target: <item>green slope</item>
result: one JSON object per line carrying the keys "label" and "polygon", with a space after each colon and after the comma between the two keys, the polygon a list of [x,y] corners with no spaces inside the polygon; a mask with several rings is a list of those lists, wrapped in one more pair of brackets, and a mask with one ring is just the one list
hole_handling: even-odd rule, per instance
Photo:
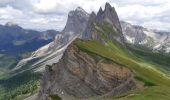
{"label": "green slope", "polygon": [[127,50],[128,49],[133,52],[133,54],[139,58],[141,58],[147,62],[154,64],[158,69],[166,73],[167,74],[169,74],[170,72],[170,62],[169,64],[170,60],[170,56],[169,54],[165,54],[160,52],[154,52],[150,50],[149,50],[146,48],[142,46],[136,46],[128,44],[127,46]]}
{"label": "green slope", "polygon": [[93,53],[94,53],[101,56],[111,60],[115,62],[126,66],[132,70],[133,70],[136,75],[136,76],[144,78],[144,79],[152,82],[158,85],[161,85],[170,86],[170,78],[165,74],[154,67],[155,66],[149,63],[145,62],[141,59],[136,57],[124,49],[117,46],[110,42],[108,46],[101,45],[101,44],[96,41],[82,41],[80,40],[76,42],[76,45],[82,50],[87,51]]}
{"label": "green slope", "polygon": [[[117,43],[108,42],[108,44],[107,46],[103,45],[98,42],[94,40],[87,40],[89,41],[81,40],[77,40],[75,43],[78,48],[86,52],[96,54],[105,58],[108,59],[112,60],[113,62],[121,64],[131,69],[135,74],[136,79],[137,79],[141,80],[145,82],[147,86],[153,85],[157,85],[155,86],[150,87],[143,91],[136,91],[132,94],[140,94],[138,95],[131,96],[133,97],[132,100],[142,100],[142,98],[148,98],[148,100],[153,100],[153,98],[155,98],[154,100],[161,100],[156,98],[158,97],[158,96],[164,94],[166,95],[163,95],[165,100],[169,100],[167,98],[168,93],[170,93],[170,79],[166,74],[159,70],[157,68],[154,63],[151,63],[142,58],[140,58],[137,56],[132,52],[118,45],[117,44]],[[127,97],[130,99],[119,99],[122,100],[131,100],[131,97]],[[150,97],[146,97],[149,95],[150,95]],[[129,95],[131,94],[127,94],[127,96]],[[156,94],[157,96],[155,96]],[[126,95],[125,96],[126,98]]]}
{"label": "green slope", "polygon": [[30,71],[25,71],[25,72],[12,76],[8,77],[10,76],[5,77],[2,79],[0,79],[0,100],[23,100],[23,98],[24,98],[31,95],[35,93],[39,86],[39,81],[41,74],[39,73],[34,73]]}
{"label": "green slope", "polygon": [[117,98],[112,98],[112,100],[114,99],[127,100],[141,100],[145,99],[150,100],[170,100],[169,98],[170,94],[170,79],[169,75],[170,69],[170,64],[168,63],[170,60],[170,56],[165,55],[160,53],[153,53],[153,52],[140,47],[135,47],[128,44],[123,43],[119,43],[109,36],[111,35],[111,37],[117,37],[121,36],[121,34],[114,31],[114,30],[111,26],[106,23],[102,25],[95,23],[93,23],[94,27],[93,28],[95,34],[102,38],[102,40],[106,42],[106,44],[104,45],[95,40],[78,40],[74,43],[79,49],[85,52],[95,54],[105,58],[111,60],[116,63],[123,65],[127,67],[133,71],[135,75],[134,78],[135,78],[140,81],[143,81],[147,87],[146,89],[139,91],[140,90],[129,92],[131,93],[124,94]]}

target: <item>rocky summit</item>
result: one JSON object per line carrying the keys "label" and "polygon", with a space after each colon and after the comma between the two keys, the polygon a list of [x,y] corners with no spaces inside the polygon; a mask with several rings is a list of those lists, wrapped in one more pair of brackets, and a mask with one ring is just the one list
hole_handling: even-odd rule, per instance
{"label": "rocky summit", "polygon": [[77,37],[81,37],[82,31],[83,33],[85,29],[88,21],[89,15],[88,13],[84,11],[81,7],[78,7],[74,10],[69,12],[67,22],[65,27],[61,33],[56,35],[55,39],[54,40],[54,41],[47,45],[39,49],[36,52],[35,51],[33,56],[41,56],[45,55],[49,52],[53,52],[60,48],[61,48]]}
{"label": "rocky summit", "polygon": [[73,33],[79,34],[83,32],[87,24],[88,18],[89,18],[89,14],[80,7],[77,7],[76,10],[72,11],[70,11],[68,15],[68,19],[65,27],[63,31],[64,32],[75,32]]}
{"label": "rocky summit", "polygon": [[83,39],[87,39],[88,40],[90,39],[97,40],[104,44],[109,40],[105,39],[108,38],[113,41],[116,41],[120,43],[123,43],[123,36],[121,26],[119,20],[119,19],[116,12],[114,7],[110,7],[112,6],[108,3],[106,3],[104,11],[103,11],[101,7],[97,14],[97,16],[93,11],[91,14],[89,18],[87,26],[83,34]]}

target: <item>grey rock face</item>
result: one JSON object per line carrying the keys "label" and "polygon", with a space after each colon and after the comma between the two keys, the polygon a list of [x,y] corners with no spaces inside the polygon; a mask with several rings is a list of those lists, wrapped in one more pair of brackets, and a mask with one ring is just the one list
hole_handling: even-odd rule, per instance
{"label": "grey rock face", "polygon": [[115,31],[119,32],[117,33],[122,33],[122,31],[118,16],[116,10],[115,12],[115,8],[113,7],[108,3],[106,3],[104,12],[101,7],[97,15],[97,21],[102,24],[105,23],[111,24],[114,28],[115,26]]}
{"label": "grey rock face", "polygon": [[[40,48],[33,53],[32,56],[27,59],[23,59],[23,60],[19,62],[17,67],[20,66],[21,68],[28,64],[26,63],[28,62],[32,62],[32,59],[37,58],[42,58],[36,63],[32,63],[34,64],[28,66],[34,67],[36,65],[40,67],[36,69],[36,71],[40,69],[42,70],[40,71],[44,70],[44,66],[47,64],[49,64],[56,63],[61,57],[66,48],[70,43],[71,42],[75,39],[81,37],[81,36],[83,32],[86,27],[86,26],[89,16],[82,8],[79,7],[75,10],[70,12],[68,16],[68,20],[66,25],[63,31],[56,35],[54,41]],[[45,39],[50,37],[51,36],[47,37],[46,34],[50,32],[48,31],[43,33],[45,34],[40,38],[45,38]],[[23,64],[24,62],[24,66]]]}
{"label": "grey rock face", "polygon": [[81,8],[79,7],[74,11],[70,11],[68,15],[68,19],[65,27],[63,31],[64,33],[67,32],[73,32],[77,34],[79,34],[83,32],[87,24],[89,16],[90,15]]}
{"label": "grey rock face", "polygon": [[146,47],[150,49],[156,51],[154,50],[159,51],[165,51],[163,52],[168,53],[170,52],[170,47],[169,49],[170,43],[170,37],[169,39],[170,35],[169,32],[165,32],[156,30],[150,30],[146,28],[144,28],[140,26],[138,26],[132,25],[126,22],[121,22],[122,30],[123,30],[123,34],[127,42],[135,45],[141,45]]}
{"label": "grey rock face", "polygon": [[114,7],[110,7],[112,6],[108,3],[106,3],[104,11],[103,11],[101,7],[98,12],[96,16],[94,13],[91,14],[86,28],[84,33],[83,34],[83,39],[90,39],[97,40],[102,43],[105,44],[107,40],[103,38],[108,38],[109,40],[116,41],[120,43],[123,43],[123,36],[121,26],[119,20],[119,19],[115,10]]}
{"label": "grey rock face", "polygon": [[131,71],[127,69],[127,68],[109,61],[104,61],[103,59],[97,60],[96,61],[95,56],[91,56],[85,52],[82,51],[78,49],[74,43],[68,47],[59,63],[55,64],[51,67],[50,68],[48,67],[44,76],[41,86],[42,87],[39,94],[39,100],[47,100],[48,96],[51,95],[59,95],[60,97],[64,97],[65,95],[69,95],[75,97],[82,98],[104,96],[108,96],[115,95],[126,92],[136,87],[136,85],[132,77],[133,77]]}
{"label": "grey rock face", "polygon": [[141,42],[147,37],[145,33],[144,35],[143,29],[144,31],[144,28],[136,26],[134,26],[126,22],[123,22],[122,20],[121,24],[123,33],[126,38],[126,36],[133,37],[134,37],[134,40],[132,42],[135,44],[139,44]]}
{"label": "grey rock face", "polygon": [[57,45],[65,44],[64,45],[66,44],[76,36],[81,36],[85,29],[86,28],[89,17],[89,14],[82,9],[83,8],[78,7],[76,10],[72,11],[70,11],[68,15],[68,19],[65,27],[63,31],[62,32],[62,36],[56,36],[56,40],[55,38],[54,43],[56,43],[55,47]]}
{"label": "grey rock face", "polygon": [[[60,48],[66,45],[67,44],[76,37],[81,37],[82,34],[86,27],[88,20],[89,16],[90,15],[81,8],[79,6],[76,10],[72,11],[70,11],[68,15],[68,19],[65,27],[63,31],[59,34],[57,34],[54,40],[54,41],[47,45],[50,45],[45,47],[47,47],[44,53],[45,54],[49,52],[51,52],[55,51]],[[37,50],[34,54],[35,55],[37,55],[36,52],[39,53],[39,51],[41,51],[42,53],[42,49],[41,48],[39,49],[41,50]]]}

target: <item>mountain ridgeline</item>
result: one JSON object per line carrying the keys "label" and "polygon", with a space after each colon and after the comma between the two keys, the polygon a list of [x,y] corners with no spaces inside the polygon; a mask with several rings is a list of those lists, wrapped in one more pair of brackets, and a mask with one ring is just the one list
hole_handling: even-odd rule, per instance
{"label": "mountain ridgeline", "polygon": [[[9,53],[13,54],[20,53],[28,51],[34,51],[40,47],[51,42],[54,38],[57,33],[60,33],[58,32],[53,30],[43,31],[45,32],[40,32],[32,30],[28,30],[24,29],[16,24],[13,24],[9,22],[5,25],[0,25],[0,43],[1,41],[0,48],[0,52],[3,53]],[[33,44],[35,45],[32,45]]]}
{"label": "mountain ridgeline", "polygon": [[[67,34],[71,32],[79,35],[71,41],[67,47],[63,52],[61,59],[57,60],[54,64],[46,66],[46,69],[42,79],[41,84],[40,90],[37,99],[40,100],[46,100],[50,99],[55,100],[55,98],[61,98],[64,100],[72,100],[92,98],[95,100],[95,98],[121,97],[122,94],[128,94],[130,95],[132,91],[137,91],[142,90],[146,87],[159,86],[164,86],[169,89],[170,84],[170,80],[166,73],[164,73],[164,68],[160,68],[161,64],[155,61],[152,61],[151,57],[155,54],[151,52],[148,54],[152,55],[152,56],[143,58],[142,54],[145,52],[141,51],[135,51],[137,47],[135,48],[128,46],[128,40],[127,36],[130,36],[131,30],[127,29],[125,24],[119,21],[119,19],[115,10],[109,3],[106,3],[104,11],[101,7],[96,15],[93,11],[89,16],[84,10],[79,7],[75,9],[82,13],[74,12],[70,12],[68,17],[68,21],[65,28],[63,32]],[[131,34],[141,34],[141,28],[136,26],[134,31],[138,31]],[[137,94],[133,99],[136,100],[135,98],[141,98]],[[132,99],[129,97],[125,95],[126,100]],[[144,90],[142,96],[149,90]],[[166,66],[169,64],[164,61],[164,65]],[[138,39],[141,41],[145,36]],[[65,30],[72,30],[69,32],[65,32]],[[152,91],[148,93],[154,94]],[[161,57],[157,53],[156,57],[157,56]],[[80,15],[78,18],[77,14]],[[156,87],[152,89],[159,88]],[[170,69],[168,67],[165,68]],[[165,89],[164,87],[161,88]]]}
{"label": "mountain ridgeline", "polygon": [[93,11],[92,14],[90,16],[86,29],[84,32],[83,36],[82,37],[83,39],[87,39],[87,40],[91,39],[100,41],[100,42],[104,43],[108,41],[107,39],[111,40],[112,41],[117,41],[121,43],[122,43],[123,37],[121,26],[116,12],[114,8],[108,3],[106,3],[104,11],[103,11],[101,7],[99,11],[97,14],[97,16]]}
{"label": "mountain ridgeline", "polygon": [[[46,67],[46,71],[43,78],[41,85],[41,89],[38,96],[38,100],[48,100],[48,98],[58,95],[64,99],[73,98],[79,98],[100,97],[104,97],[121,94],[134,89],[138,88],[137,81],[133,77],[133,73],[127,68],[123,65],[116,63],[100,54],[94,53],[98,47],[101,48],[110,45],[114,42],[117,44],[123,45],[124,41],[122,32],[119,20],[116,12],[114,8],[108,3],[106,3],[104,12],[101,7],[97,15],[93,12],[90,16],[86,27],[83,33],[81,39],[77,39],[68,46],[62,57],[59,62],[50,66]],[[102,50],[103,53],[108,51]],[[88,48],[93,50],[91,52]]]}
{"label": "mountain ridgeline", "polygon": [[[21,60],[17,65],[15,69],[29,69],[34,70],[39,72],[40,71],[44,71],[46,65],[50,65],[54,63],[58,62],[58,60],[62,57],[63,53],[67,47],[74,39],[79,38],[83,35],[82,34],[86,27],[88,20],[89,16],[90,15],[81,8],[79,6],[78,8],[74,10],[69,12],[67,22],[65,28],[60,33],[55,36],[54,41],[53,41],[46,45],[33,52],[31,56],[28,58]],[[39,59],[36,61],[34,60]],[[28,66],[30,67],[27,67]]]}
{"label": "mountain ridgeline", "polygon": [[[4,31],[7,27],[6,35],[11,30],[17,34],[9,35],[11,41],[5,42],[15,45],[24,46],[28,42],[21,39],[27,40],[45,40],[54,39],[54,40],[34,51],[29,58],[22,59],[10,73],[4,79],[0,79],[0,100],[2,95],[2,100],[7,99],[12,100],[24,98],[27,100],[80,100],[99,100],[97,99],[106,100],[104,99],[113,100],[142,100],[146,98],[148,100],[169,100],[170,88],[170,80],[169,76],[170,70],[169,64],[170,58],[168,54],[169,50],[169,33],[147,29],[140,26],[132,25],[126,22],[120,21],[115,8],[108,3],[106,3],[104,9],[100,8],[98,12],[89,14],[79,6],[74,10],[69,12],[66,25],[62,31],[58,33],[52,30],[41,32],[23,29],[17,25],[9,23],[6,25],[0,27]],[[1,91],[1,87],[6,89],[5,92]],[[42,78],[38,77],[43,73]],[[40,87],[39,85],[39,81],[41,78]],[[28,43],[35,44],[37,43],[31,42]],[[4,36],[3,32],[0,35]],[[50,38],[51,35],[54,38]]]}
{"label": "mountain ridgeline", "polygon": [[138,46],[142,46],[149,49],[153,51],[159,52],[166,53],[168,54],[170,51],[170,47],[169,49],[170,43],[170,32],[155,30],[148,29],[140,26],[129,24],[131,23],[123,22],[122,20],[121,24],[125,40],[127,41],[125,42]]}
{"label": "mountain ridgeline", "polygon": [[24,58],[25,58],[29,57],[32,52],[45,45],[49,43],[55,39],[56,34],[59,34],[59,32],[54,30],[49,30],[41,32],[33,30],[24,29],[18,25],[10,22],[9,22],[4,25],[0,25],[0,60],[0,68],[4,68],[6,69],[10,68],[10,69],[15,67],[19,61],[20,60]]}

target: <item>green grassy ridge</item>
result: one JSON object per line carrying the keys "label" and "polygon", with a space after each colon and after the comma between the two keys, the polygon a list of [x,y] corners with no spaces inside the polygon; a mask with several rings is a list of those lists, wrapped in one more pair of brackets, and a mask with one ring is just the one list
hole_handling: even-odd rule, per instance
{"label": "green grassy ridge", "polygon": [[145,62],[149,62],[150,63],[155,64],[156,67],[161,70],[168,74],[169,74],[170,70],[170,62],[169,64],[170,60],[170,55],[161,53],[159,52],[153,52],[150,50],[145,50],[145,48],[138,46],[136,46],[128,45],[127,48],[128,49],[133,52],[133,54],[139,58],[142,58]]}
{"label": "green grassy ridge", "polygon": [[[170,86],[170,78],[165,75],[167,74],[165,74],[157,69],[156,70],[155,64],[148,62],[145,60],[133,54],[133,52],[127,50],[126,46],[122,47],[123,46],[119,43],[113,40],[110,40],[108,36],[105,34],[110,34],[111,32],[113,36],[115,36],[120,35],[116,32],[115,32],[113,28],[111,27],[106,23],[105,23],[102,25],[95,23],[94,22],[96,32],[107,44],[107,46],[102,45],[96,41],[95,40],[87,41],[85,41],[89,43],[83,43],[82,41],[82,45],[76,45],[80,48],[86,51],[88,51],[97,54],[106,58],[110,59],[115,62],[126,66],[130,68],[134,71],[135,71],[137,76],[143,78],[141,79],[150,80],[148,81],[152,80],[154,83],[161,84],[159,83]],[[165,81],[161,81],[162,78]],[[152,74],[152,75],[149,74],[153,73]]]}
{"label": "green grassy ridge", "polygon": [[[152,65],[146,62],[140,61],[140,59],[135,59],[134,55],[129,54],[126,52],[124,52],[123,48],[120,48],[113,44],[114,43],[108,43],[112,45],[105,46],[101,44],[94,40],[86,41],[82,41],[80,40],[75,43],[77,47],[81,49],[82,50],[94,53],[95,54],[99,55],[106,58],[118,63],[126,66],[135,72],[136,75],[141,77],[154,83],[158,85],[170,86],[170,78],[168,77],[162,72],[158,70]],[[126,53],[126,55],[123,54]]]}
{"label": "green grassy ridge", "polygon": [[170,100],[169,98],[170,96],[170,89],[169,87],[159,86],[155,86],[148,88],[143,91],[135,91],[131,94],[128,94],[121,98],[113,98],[109,100]]}

